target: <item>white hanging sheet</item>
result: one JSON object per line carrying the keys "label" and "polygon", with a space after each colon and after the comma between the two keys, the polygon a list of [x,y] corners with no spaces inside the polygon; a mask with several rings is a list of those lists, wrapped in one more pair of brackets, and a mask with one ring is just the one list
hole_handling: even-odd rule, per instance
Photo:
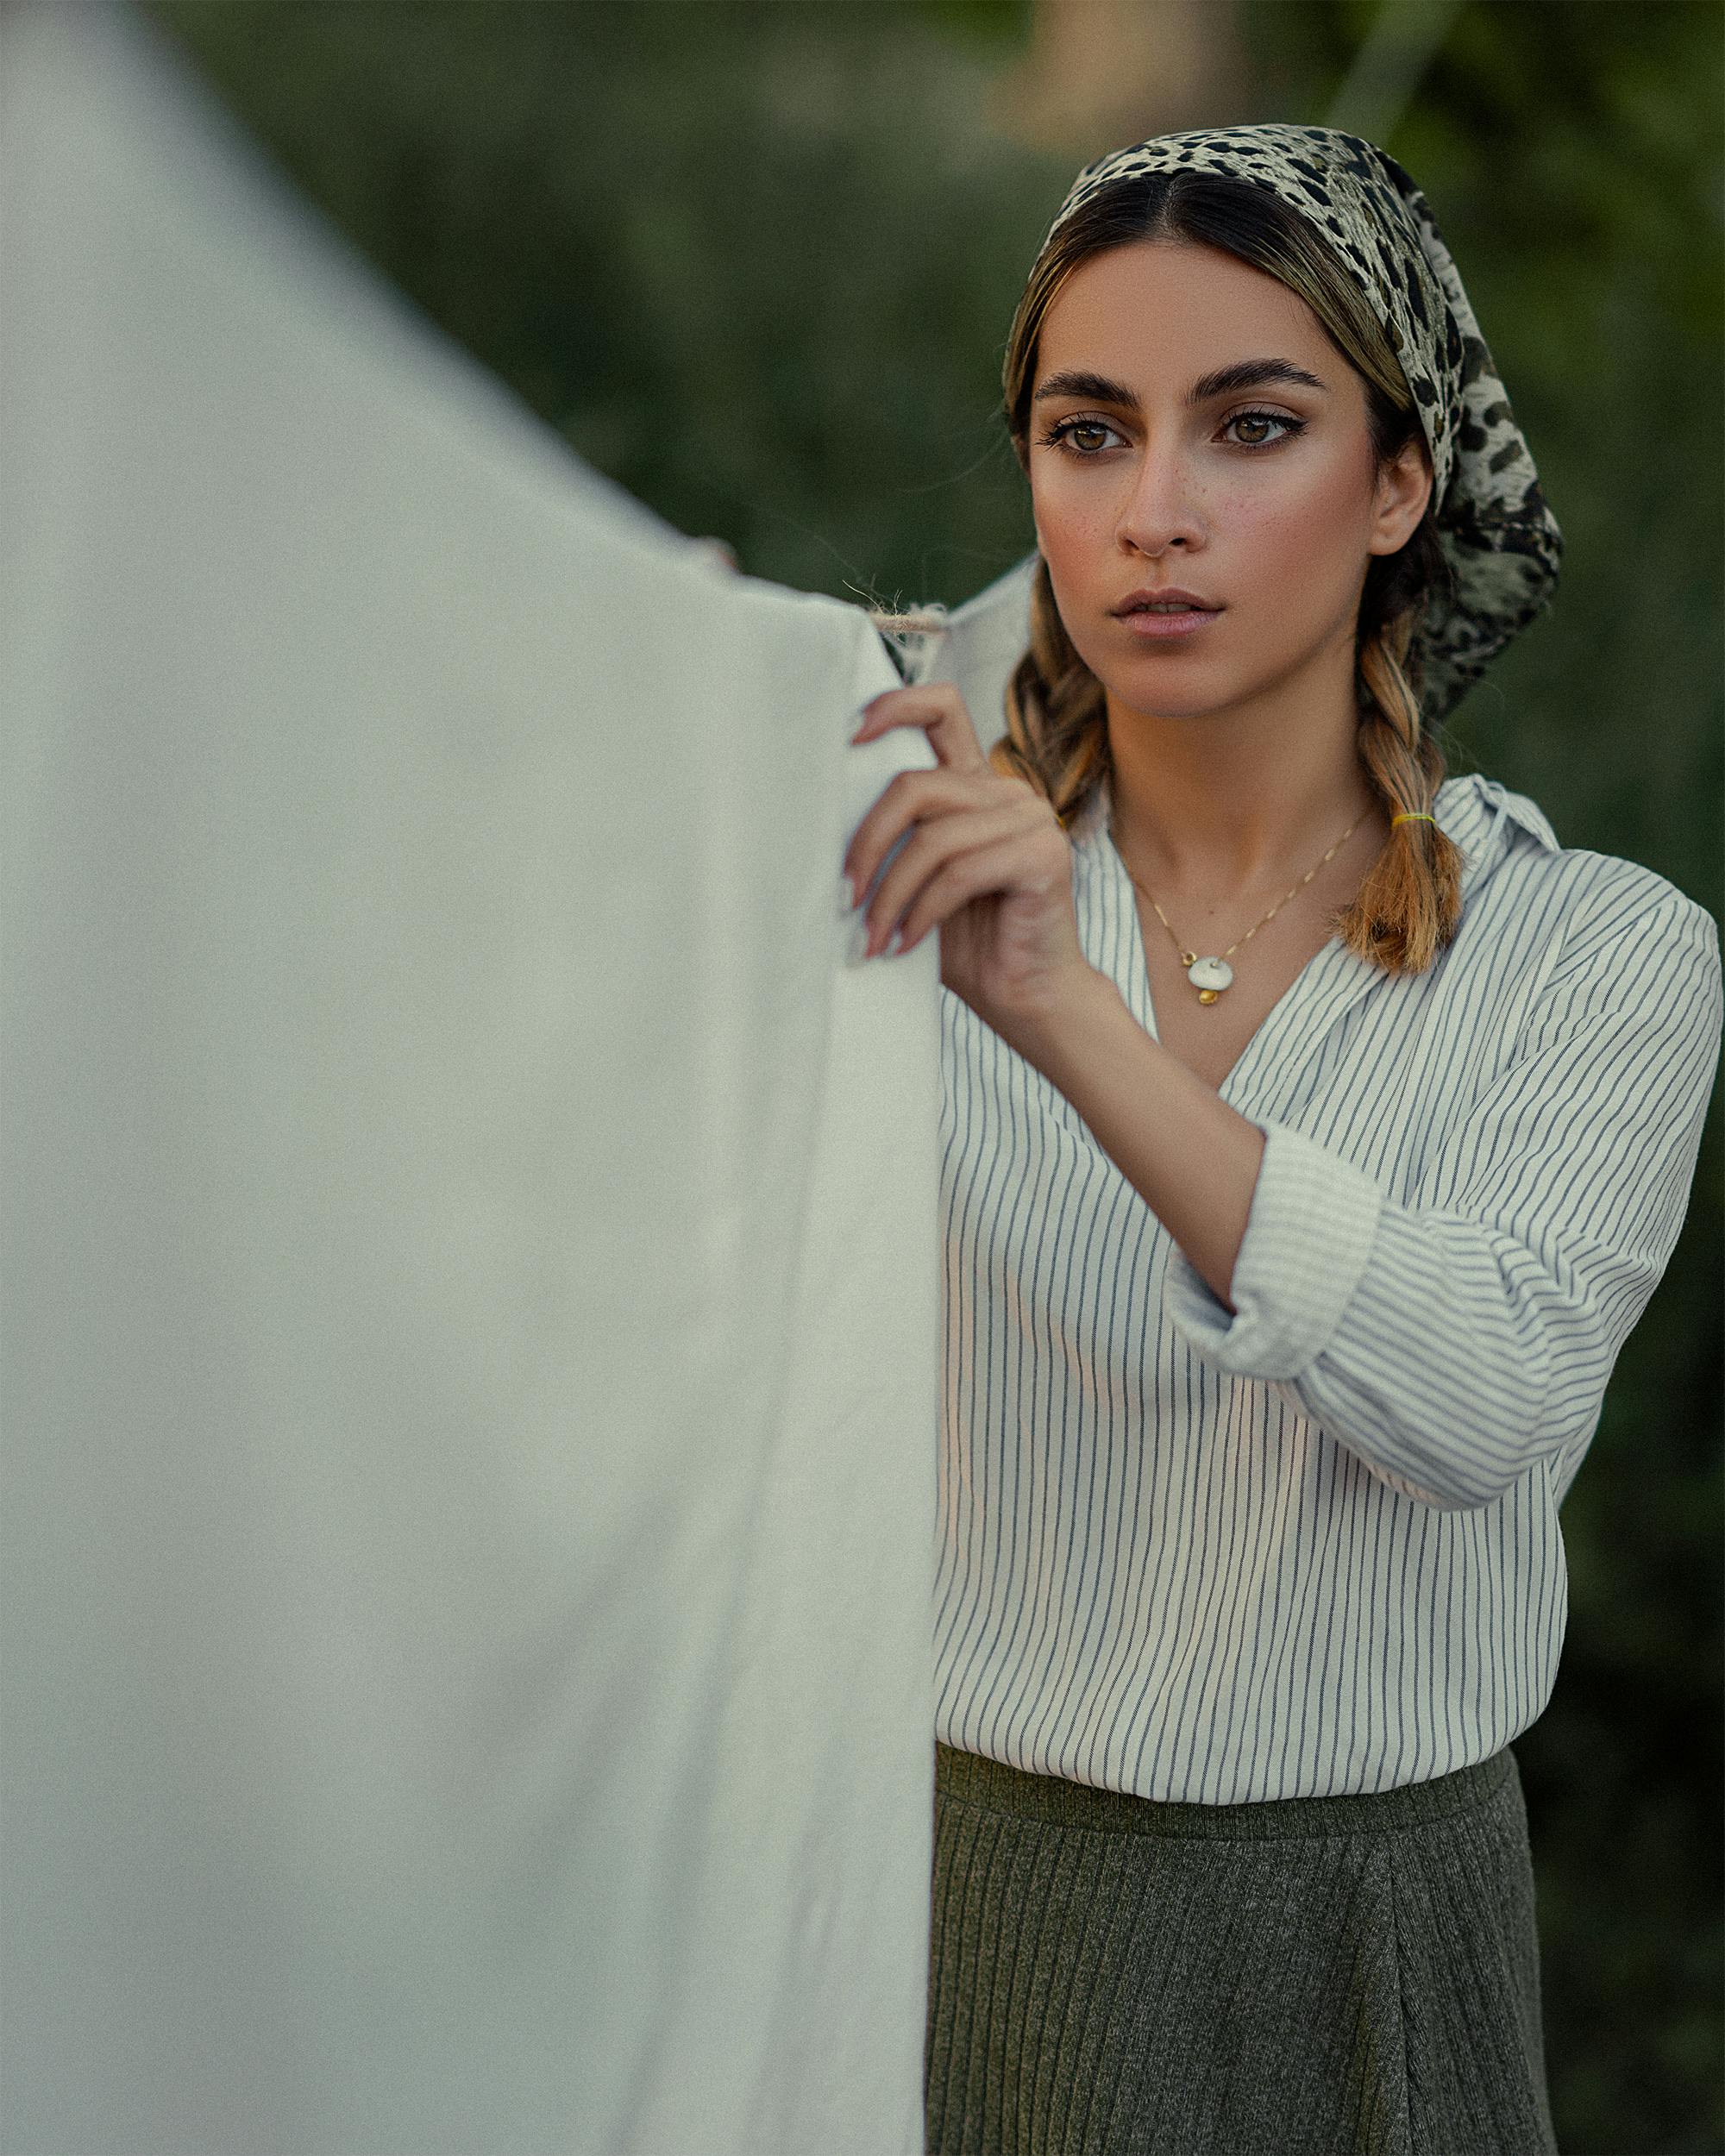
{"label": "white hanging sheet", "polygon": [[229,124],[130,18],[41,0],[4,14],[0,166],[3,1036],[3,1938],[0,2142],[10,2156],[884,2156],[919,2150],[932,1769],[929,1643],[938,1380],[937,948],[849,968],[836,884],[845,838],[894,770],[933,761],[919,733],[848,748],[856,707],[896,676],[859,611],[732,576],[595,476],[283,195]]}
{"label": "white hanging sheet", "polygon": [[1032,552],[947,615],[938,633],[910,633],[900,638],[909,679],[919,682],[950,682],[959,688],[985,753],[1007,732],[1004,698],[1010,678],[1029,642],[1031,590],[1037,555]]}

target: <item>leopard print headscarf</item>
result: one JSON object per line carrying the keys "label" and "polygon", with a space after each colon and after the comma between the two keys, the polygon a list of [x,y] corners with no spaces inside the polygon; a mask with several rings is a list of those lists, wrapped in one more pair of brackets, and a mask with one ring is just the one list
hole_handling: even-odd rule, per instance
{"label": "leopard print headscarf", "polygon": [[1079,172],[1050,229],[1050,236],[1075,210],[1111,183],[1134,174],[1190,170],[1233,175],[1272,191],[1314,225],[1359,286],[1396,351],[1418,409],[1433,461],[1435,521],[1454,589],[1433,591],[1418,642],[1425,671],[1421,705],[1428,721],[1440,718],[1455,705],[1495,655],[1548,603],[1557,575],[1563,542],[1497,371],[1429,205],[1405,168],[1380,148],[1350,133],[1287,122],[1167,134],[1109,154]]}

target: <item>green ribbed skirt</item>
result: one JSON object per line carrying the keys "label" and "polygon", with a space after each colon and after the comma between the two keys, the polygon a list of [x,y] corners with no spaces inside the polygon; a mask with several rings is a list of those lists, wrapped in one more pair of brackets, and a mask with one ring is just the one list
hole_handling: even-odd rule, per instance
{"label": "green ribbed skirt", "polygon": [[925,2082],[928,2156],[1555,2156],[1544,2065],[1532,1871],[1520,1777],[1510,1750],[1440,1778],[1377,1794],[1214,1806],[1146,1800],[1039,1775],[938,1745],[931,1977]]}

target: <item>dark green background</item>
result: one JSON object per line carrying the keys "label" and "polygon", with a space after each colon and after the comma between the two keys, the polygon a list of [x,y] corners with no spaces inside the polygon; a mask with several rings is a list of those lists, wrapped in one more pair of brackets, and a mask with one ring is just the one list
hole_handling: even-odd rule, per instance
{"label": "dark green background", "polygon": [[[752,573],[853,599],[961,601],[1028,549],[1028,506],[997,416],[1000,355],[1022,279],[1073,172],[1113,138],[1058,154],[1024,148],[987,122],[987,84],[1022,55],[1029,11],[1020,0],[162,0],[153,9],[295,176],[388,273],[590,460],[684,530],[724,536]],[[1422,184],[1459,263],[1568,542],[1558,602],[1494,667],[1450,722],[1453,768],[1480,768],[1540,802],[1565,843],[1636,857],[1720,912],[1722,474],[1721,13],[1714,0],[1466,0],[1384,141]],[[1716,1101],[1689,1220],[1666,1277],[1620,1361],[1593,1449],[1562,1514],[1573,1577],[1570,1633],[1553,1702],[1519,1744],[1539,1875],[1549,2050],[1561,2146],[1572,2156],[1725,2149],[1720,2115],[1721,1145]],[[1210,120],[1350,121],[1331,102],[1377,10],[1350,0],[1238,0],[1239,77]]]}

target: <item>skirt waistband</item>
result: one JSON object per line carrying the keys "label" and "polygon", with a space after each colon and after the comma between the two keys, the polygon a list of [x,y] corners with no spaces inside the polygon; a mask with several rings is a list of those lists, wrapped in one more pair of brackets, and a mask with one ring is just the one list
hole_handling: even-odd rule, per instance
{"label": "skirt waistband", "polygon": [[1214,1805],[1187,1801],[1156,1800],[1021,1769],[936,1742],[935,1797],[1042,1821],[1113,1833],[1239,1840],[1371,1835],[1428,1823],[1477,1808],[1500,1796],[1511,1783],[1521,1794],[1515,1759],[1509,1745],[1484,1760],[1437,1777],[1374,1793],[1274,1799]]}

